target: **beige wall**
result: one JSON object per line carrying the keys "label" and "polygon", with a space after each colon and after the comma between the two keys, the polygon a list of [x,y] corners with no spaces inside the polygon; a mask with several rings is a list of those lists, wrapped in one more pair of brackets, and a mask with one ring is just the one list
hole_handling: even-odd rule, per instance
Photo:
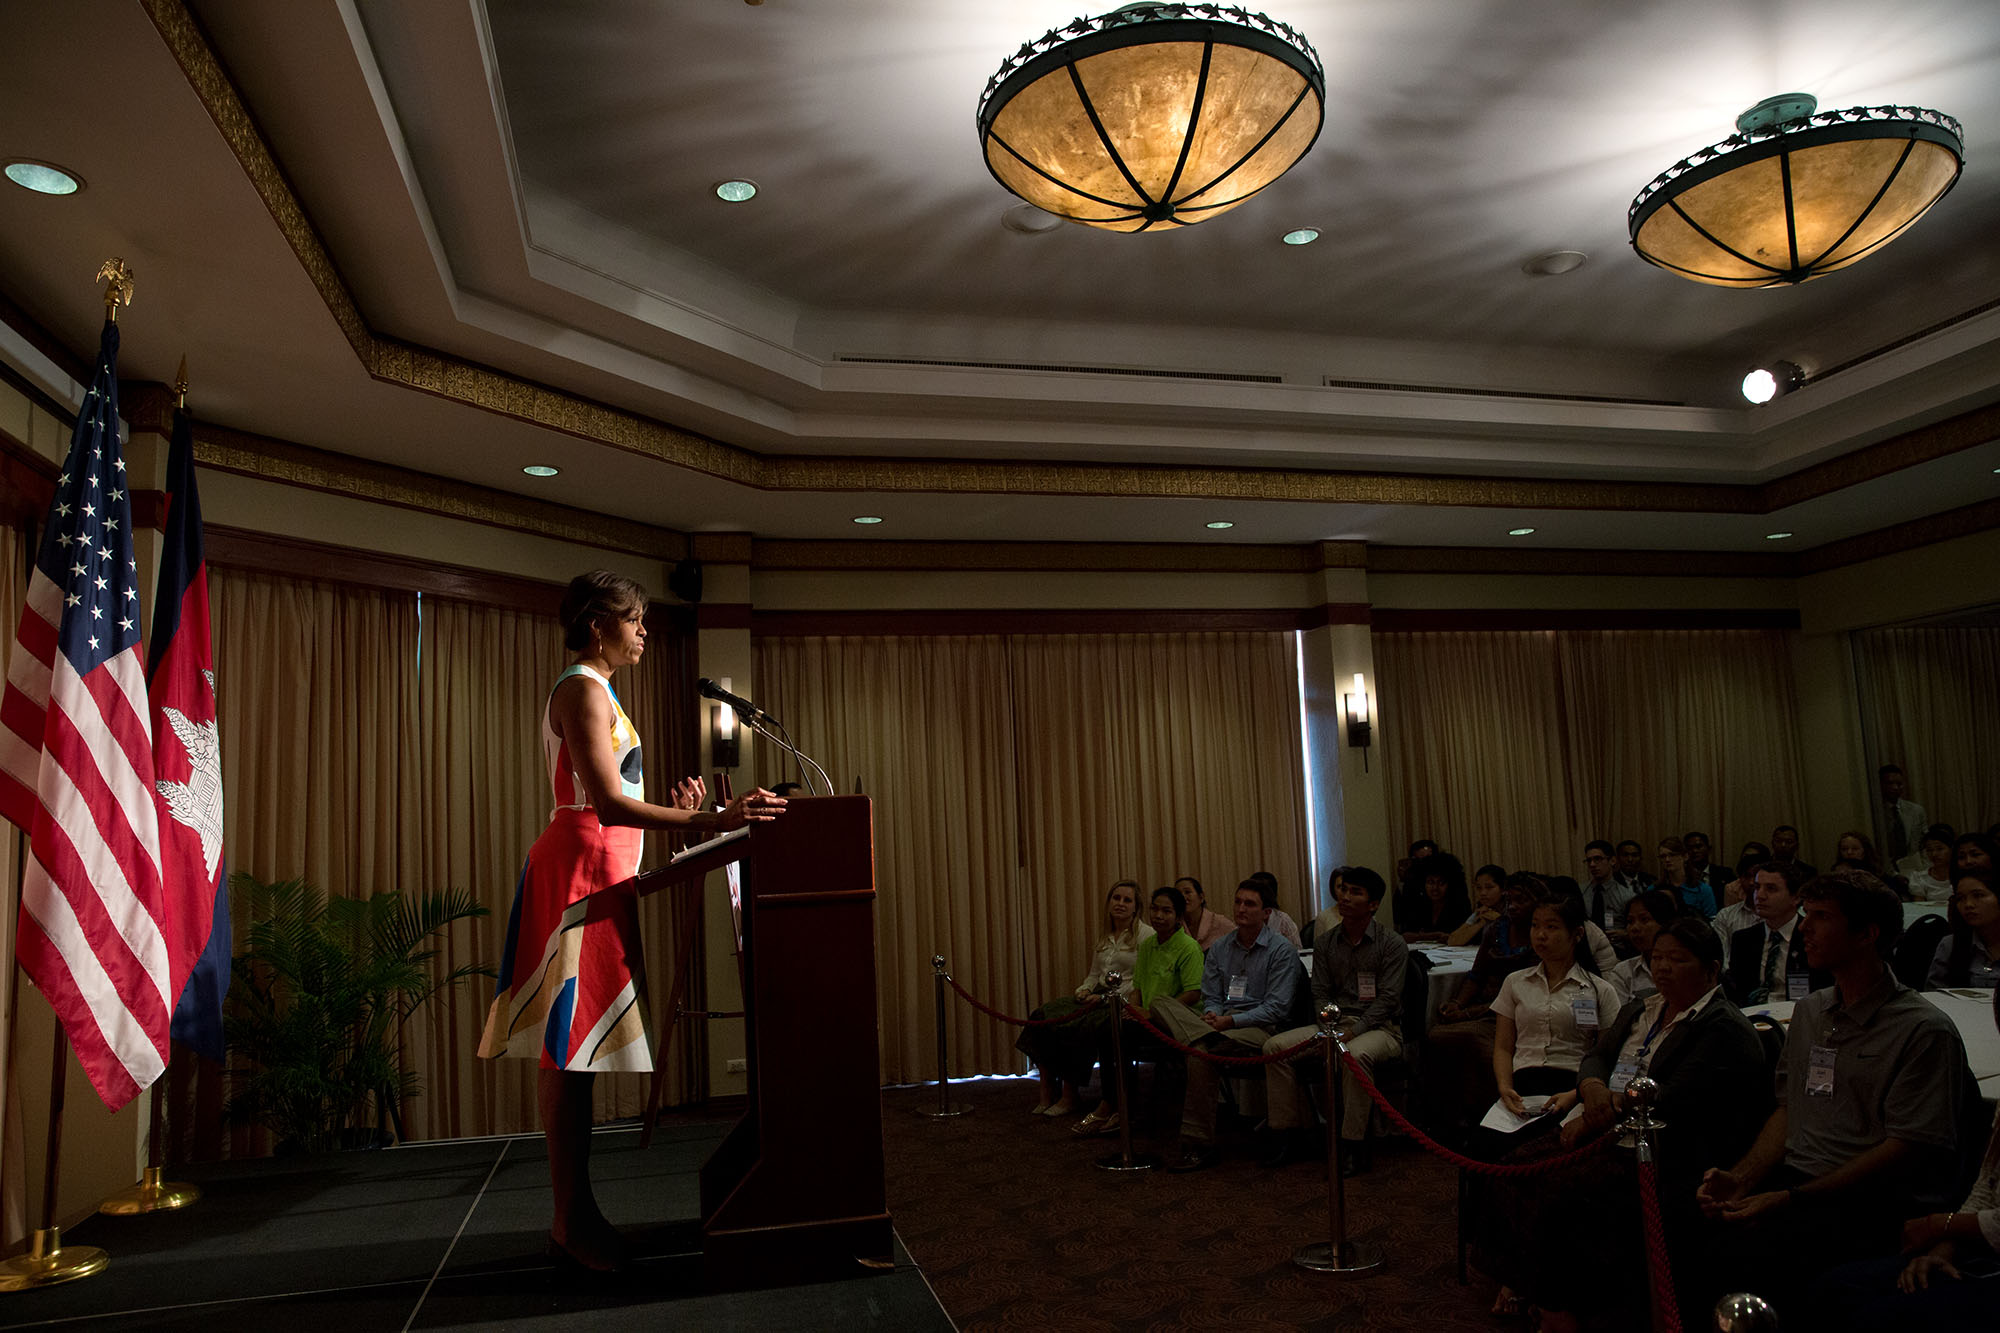
{"label": "beige wall", "polygon": [[1810,633],[1826,633],[1892,624],[2000,603],[2000,530],[1993,530],[1812,575],[1799,580],[1798,604],[1803,628]]}

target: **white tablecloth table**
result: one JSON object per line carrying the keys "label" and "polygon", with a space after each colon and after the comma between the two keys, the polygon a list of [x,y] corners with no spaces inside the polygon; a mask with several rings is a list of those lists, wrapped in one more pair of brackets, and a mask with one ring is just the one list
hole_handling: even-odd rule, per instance
{"label": "white tablecloth table", "polygon": [[1428,974],[1429,990],[1425,1027],[1435,1024],[1438,1007],[1452,996],[1471,969],[1478,946],[1455,946],[1426,944],[1413,947],[1413,951],[1423,953],[1432,963]]}

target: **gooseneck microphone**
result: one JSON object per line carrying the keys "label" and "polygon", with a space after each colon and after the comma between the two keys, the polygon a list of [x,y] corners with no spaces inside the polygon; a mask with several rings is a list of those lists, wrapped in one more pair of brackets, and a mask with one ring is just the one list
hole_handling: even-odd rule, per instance
{"label": "gooseneck microphone", "polygon": [[701,696],[728,705],[743,722],[751,724],[772,722],[770,715],[746,699],[722,687],[711,678],[703,677],[697,681],[697,691]]}

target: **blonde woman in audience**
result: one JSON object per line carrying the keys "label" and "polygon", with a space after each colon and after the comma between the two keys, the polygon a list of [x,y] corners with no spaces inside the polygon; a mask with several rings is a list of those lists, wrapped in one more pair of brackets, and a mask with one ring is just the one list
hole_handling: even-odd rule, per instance
{"label": "blonde woman in audience", "polygon": [[1851,869],[1863,871],[1880,879],[1906,901],[1910,898],[1909,883],[1905,877],[1885,864],[1876,846],[1868,836],[1858,830],[1849,830],[1841,834],[1837,841],[1835,858],[1831,869]]}
{"label": "blonde woman in audience", "polygon": [[[1100,1001],[1090,1014],[1050,1027],[1024,1028],[1015,1045],[1036,1067],[1040,1075],[1039,1100],[1030,1113],[1045,1116],[1066,1116],[1073,1113],[1079,1088],[1087,1082],[1096,1060],[1100,1036],[1116,1006]],[[1091,968],[1070,997],[1053,1000],[1034,1010],[1031,1019],[1052,1020],[1067,1018],[1094,998],[1110,972],[1122,976],[1120,996],[1130,995],[1139,942],[1154,935],[1152,927],[1139,919],[1139,885],[1133,880],[1119,880],[1106,896],[1101,936],[1094,949]]]}
{"label": "blonde woman in audience", "polygon": [[1909,896],[1912,901],[1945,903],[1951,900],[1953,893],[1951,869],[1955,836],[1954,830],[1949,825],[1935,824],[1925,830],[1918,845],[1925,865],[1908,878]]}
{"label": "blonde woman in audience", "polygon": [[1452,932],[1445,942],[1454,946],[1477,944],[1488,925],[1500,920],[1502,899],[1507,872],[1498,864],[1489,864],[1480,867],[1474,874],[1472,882],[1472,910],[1465,922]]}
{"label": "blonde woman in audience", "polygon": [[1619,963],[1605,976],[1623,1004],[1653,993],[1656,989],[1651,974],[1650,954],[1659,932],[1679,916],[1678,907],[1671,893],[1656,888],[1637,896],[1627,904],[1625,932],[1628,940],[1636,952],[1635,956]]}
{"label": "blonde woman in audience", "polygon": [[1927,988],[2000,988],[2000,898],[1996,893],[1991,874],[1965,874],[1958,880],[1953,899],[1953,927],[1951,933],[1941,940],[1928,973]]}

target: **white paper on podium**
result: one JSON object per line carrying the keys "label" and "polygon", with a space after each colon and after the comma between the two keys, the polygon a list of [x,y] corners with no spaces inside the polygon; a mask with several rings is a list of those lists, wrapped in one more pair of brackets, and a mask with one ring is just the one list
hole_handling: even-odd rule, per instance
{"label": "white paper on podium", "polygon": [[748,836],[751,827],[747,824],[736,829],[722,833],[704,841],[685,847],[670,858],[669,865],[677,864],[706,854],[719,847]]}

